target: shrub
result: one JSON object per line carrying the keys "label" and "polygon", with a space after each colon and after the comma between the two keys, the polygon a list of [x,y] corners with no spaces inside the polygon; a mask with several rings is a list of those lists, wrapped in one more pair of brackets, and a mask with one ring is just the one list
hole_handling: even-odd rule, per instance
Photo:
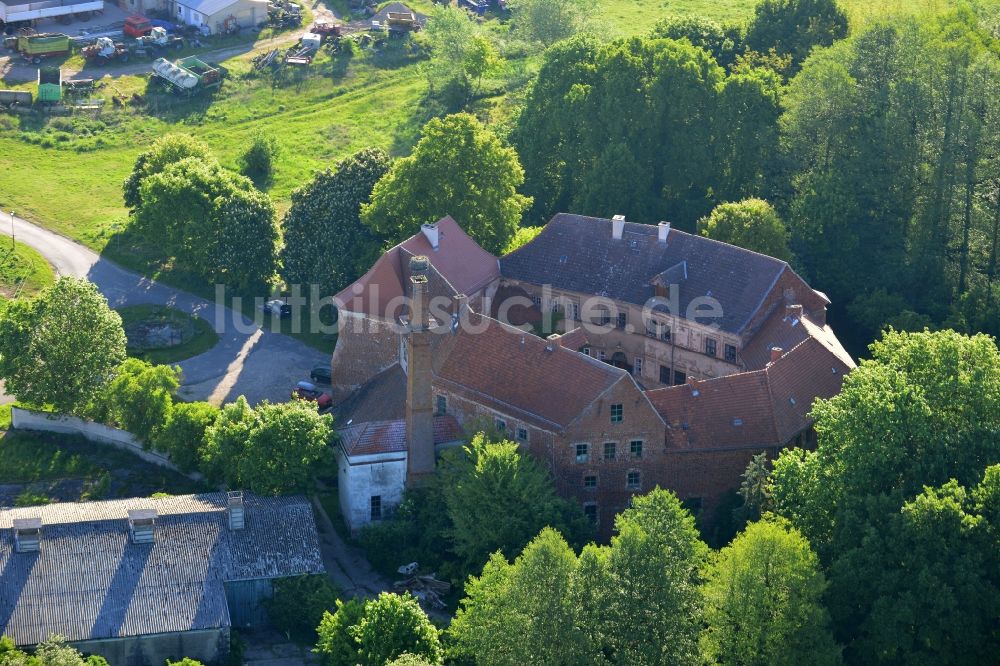
{"label": "shrub", "polygon": [[278,154],[279,150],[276,139],[272,136],[256,130],[240,157],[240,169],[241,173],[251,179],[257,188],[264,188],[270,184],[273,178],[274,161]]}
{"label": "shrub", "polygon": [[268,613],[273,626],[291,637],[312,642],[317,638],[317,629],[326,612],[337,607],[337,592],[324,574],[301,576],[276,580],[274,584],[274,594],[267,604]]}

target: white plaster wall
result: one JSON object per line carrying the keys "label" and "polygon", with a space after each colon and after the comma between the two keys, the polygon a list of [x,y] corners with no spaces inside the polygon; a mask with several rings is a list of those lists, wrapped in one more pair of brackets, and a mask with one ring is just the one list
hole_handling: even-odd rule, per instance
{"label": "white plaster wall", "polygon": [[339,493],[341,508],[345,521],[353,532],[370,523],[370,498],[375,495],[381,495],[383,516],[387,516],[401,501],[406,479],[406,462],[405,453],[388,454],[373,456],[358,456],[349,462],[342,450],[337,449]]}

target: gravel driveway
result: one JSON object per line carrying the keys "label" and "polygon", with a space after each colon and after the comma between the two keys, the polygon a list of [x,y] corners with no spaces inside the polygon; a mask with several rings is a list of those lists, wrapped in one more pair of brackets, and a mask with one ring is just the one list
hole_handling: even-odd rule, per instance
{"label": "gravel driveway", "polygon": [[[243,393],[253,405],[263,400],[286,401],[296,381],[307,378],[312,366],[329,363],[329,356],[289,336],[267,330],[230,309],[124,269],[80,244],[19,218],[15,218],[14,231],[17,240],[36,249],[49,261],[59,276],[86,277],[97,285],[113,308],[139,304],[165,305],[199,316],[210,323],[220,335],[219,343],[209,351],[179,363],[184,375],[179,395],[188,400],[208,400],[217,404],[231,401]],[[8,219],[5,215],[4,233],[9,235]]]}

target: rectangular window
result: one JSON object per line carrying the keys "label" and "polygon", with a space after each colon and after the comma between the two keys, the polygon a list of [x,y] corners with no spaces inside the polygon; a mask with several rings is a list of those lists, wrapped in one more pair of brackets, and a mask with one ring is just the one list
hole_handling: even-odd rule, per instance
{"label": "rectangular window", "polygon": [[680,385],[685,384],[687,380],[686,373],[679,371],[674,371],[674,385]]}
{"label": "rectangular window", "polygon": [[623,404],[612,404],[610,410],[610,419],[612,423],[619,423],[623,421]]}
{"label": "rectangular window", "polygon": [[737,363],[737,350],[734,345],[726,344],[725,347],[725,361],[732,363]]}
{"label": "rectangular window", "polygon": [[647,337],[655,338],[658,336],[657,333],[658,323],[652,320],[646,320],[646,333]]}
{"label": "rectangular window", "polygon": [[604,445],[604,460],[614,460],[616,457],[616,442],[605,442]]}
{"label": "rectangular window", "polygon": [[636,471],[631,471],[627,473],[627,489],[632,490],[637,490],[641,488],[641,477],[640,472]]}
{"label": "rectangular window", "polygon": [[705,353],[710,356],[716,356],[717,352],[717,342],[715,339],[707,338],[705,341]]}
{"label": "rectangular window", "polygon": [[502,419],[497,418],[495,421],[495,425],[496,429],[500,434],[506,432],[506,428],[507,426],[506,422]]}
{"label": "rectangular window", "polygon": [[447,414],[447,397],[439,394],[436,398],[436,411],[437,415],[443,415]]}
{"label": "rectangular window", "polygon": [[591,351],[589,346],[585,346],[581,348],[581,352],[586,355],[591,356]]}
{"label": "rectangular window", "polygon": [[598,508],[596,503],[586,503],[583,507],[585,515],[590,522],[596,524],[598,521]]}
{"label": "rectangular window", "polygon": [[630,442],[630,453],[632,458],[637,459],[641,459],[643,454],[643,441],[639,440],[634,440]]}
{"label": "rectangular window", "polygon": [[520,426],[517,430],[517,439],[522,442],[528,442],[528,430]]}
{"label": "rectangular window", "polygon": [[595,319],[594,324],[602,326],[606,326],[610,324],[610,314],[608,310],[604,309],[597,310]]}
{"label": "rectangular window", "polygon": [[663,324],[661,327],[660,338],[664,341],[671,341],[671,329],[669,325]]}
{"label": "rectangular window", "polygon": [[641,376],[642,372],[643,363],[643,359],[641,357],[637,357],[634,359],[634,363],[633,374],[636,376]]}
{"label": "rectangular window", "polygon": [[623,313],[618,313],[617,318],[617,328],[624,330],[626,326],[627,322],[627,313],[621,312]]}
{"label": "rectangular window", "polygon": [[569,304],[570,319],[573,321],[579,321],[579,308],[578,304],[574,302]]}
{"label": "rectangular window", "polygon": [[576,458],[576,463],[585,463],[589,461],[589,446],[587,443],[575,444]]}
{"label": "rectangular window", "polygon": [[541,297],[539,296],[532,296],[531,299],[534,306],[539,307],[541,306]]}
{"label": "rectangular window", "polygon": [[671,384],[671,371],[669,367],[661,365],[659,369],[659,379],[660,383],[667,384]]}
{"label": "rectangular window", "polygon": [[371,520],[374,521],[381,520],[382,516],[382,508],[381,497],[380,495],[370,496],[370,510]]}
{"label": "rectangular window", "polygon": [[606,355],[604,350],[598,350],[597,354],[597,358],[602,361],[606,360]]}
{"label": "rectangular window", "polygon": [[585,488],[597,488],[597,475],[585,475],[584,477],[583,484]]}

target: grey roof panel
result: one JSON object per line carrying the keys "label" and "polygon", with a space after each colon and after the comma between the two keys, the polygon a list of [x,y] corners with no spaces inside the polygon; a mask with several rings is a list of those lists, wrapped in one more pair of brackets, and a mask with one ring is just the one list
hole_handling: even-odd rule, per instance
{"label": "grey roof panel", "polygon": [[[0,515],[0,633],[11,636],[19,645],[36,644],[54,633],[78,640],[132,636],[229,626],[230,621],[223,583],[234,580],[279,577],[324,571],[311,506],[305,498],[264,498],[245,494],[246,528],[232,532],[228,527],[225,492],[158,499],[134,499],[5,510]],[[42,536],[40,552],[15,553],[12,523],[30,514],[42,518]],[[132,544],[126,517],[130,510],[157,509],[154,544]]]}

